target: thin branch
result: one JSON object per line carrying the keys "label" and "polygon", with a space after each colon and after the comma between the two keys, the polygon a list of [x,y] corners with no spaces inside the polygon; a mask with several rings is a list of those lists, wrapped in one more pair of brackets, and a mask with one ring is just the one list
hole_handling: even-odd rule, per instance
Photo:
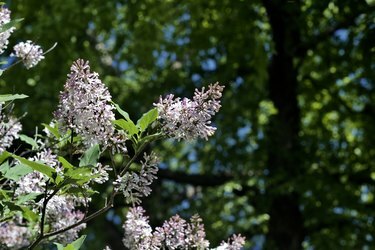
{"label": "thin branch", "polygon": [[44,227],[46,212],[47,205],[49,201],[59,190],[58,188],[55,189],[53,193],[49,196],[47,198],[48,191],[48,187],[49,181],[47,181],[46,184],[44,195],[44,199],[43,203],[41,219],[40,224],[40,233],[36,240],[35,240],[29,248],[29,249],[33,249],[34,248],[41,242],[44,237]]}
{"label": "thin branch", "polygon": [[97,211],[81,220],[76,223],[64,228],[44,235],[44,238],[47,238],[62,233],[80,225],[87,222],[96,217],[102,214],[107,211],[111,208],[113,207],[114,199],[117,194],[119,194],[115,191],[113,191],[110,198],[108,204],[107,202],[106,206]]}

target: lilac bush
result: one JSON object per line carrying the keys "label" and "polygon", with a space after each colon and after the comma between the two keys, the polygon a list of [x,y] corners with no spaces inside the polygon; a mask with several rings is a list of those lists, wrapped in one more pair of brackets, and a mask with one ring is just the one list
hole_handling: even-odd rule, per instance
{"label": "lilac bush", "polygon": [[[211,120],[221,107],[220,100],[224,87],[216,83],[200,90],[196,90],[192,99],[176,97],[169,95],[158,102],[136,122],[132,121],[128,114],[118,105],[114,103],[108,89],[100,79],[98,73],[91,71],[88,60],[78,59],[73,63],[51,123],[45,124],[43,133],[37,133],[32,137],[21,134],[22,127],[19,119],[12,117],[10,108],[15,100],[27,97],[23,95],[0,95],[0,207],[0,249],[35,248],[41,244],[55,243],[58,249],[79,249],[86,236],[79,237],[87,222],[106,212],[114,206],[114,198],[122,195],[129,208],[123,227],[124,231],[123,243],[126,248],[134,249],[241,249],[245,242],[243,237],[236,234],[216,248],[211,248],[206,236],[202,219],[197,215],[192,216],[189,222],[176,215],[165,221],[161,226],[154,229],[149,225],[148,218],[140,205],[143,197],[150,195],[152,182],[157,178],[158,166],[158,157],[153,151],[145,153],[144,148],[154,141],[169,138],[181,140],[207,139],[214,134],[216,128],[211,124]],[[44,57],[43,50],[30,41],[18,43],[11,55],[20,58],[27,69],[36,66]],[[105,183],[112,188],[104,204],[99,210],[89,213],[89,206],[96,187]],[[10,35],[14,28],[0,31],[0,50],[5,49]],[[4,8],[0,8],[0,26],[10,22],[10,11]],[[16,139],[21,139],[25,144],[20,151],[12,146]],[[115,164],[113,159],[117,155],[121,155],[123,160],[122,164]],[[102,155],[110,155],[111,163],[104,162]],[[133,148],[135,152],[129,153],[126,144]],[[137,164],[136,160],[143,154],[142,160]],[[115,111],[121,118],[116,120]]]}

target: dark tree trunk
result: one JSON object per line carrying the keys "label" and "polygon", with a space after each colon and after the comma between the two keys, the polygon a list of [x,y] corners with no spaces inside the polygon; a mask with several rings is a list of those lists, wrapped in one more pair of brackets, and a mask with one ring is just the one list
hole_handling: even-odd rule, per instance
{"label": "dark tree trunk", "polygon": [[268,150],[268,162],[269,177],[273,184],[268,186],[267,190],[267,194],[271,201],[269,205],[269,212],[270,218],[269,227],[269,231],[267,235],[266,248],[271,249],[289,250],[302,249],[301,245],[304,238],[304,221],[299,206],[299,199],[298,190],[294,190],[291,180],[301,174],[303,168],[300,158],[300,147],[298,138],[298,134],[300,129],[300,112],[297,100],[297,70],[293,64],[296,57],[295,52],[300,40],[299,27],[300,6],[298,1],[276,0],[263,0],[271,26],[274,44],[275,48],[275,52],[272,56],[269,68],[269,97],[279,112],[271,120],[267,133],[267,137],[269,141]]}

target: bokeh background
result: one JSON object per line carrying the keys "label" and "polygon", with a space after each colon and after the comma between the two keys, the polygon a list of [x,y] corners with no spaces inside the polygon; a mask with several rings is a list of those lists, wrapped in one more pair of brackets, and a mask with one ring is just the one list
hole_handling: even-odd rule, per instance
{"label": "bokeh background", "polygon": [[[241,0],[196,0],[188,1],[166,0],[119,1],[85,0],[15,0],[5,1],[12,12],[12,18],[24,18],[11,38],[10,47],[22,40],[30,39],[47,49],[57,42],[58,46],[34,69],[26,70],[20,65],[4,73],[0,82],[0,93],[24,93],[31,97],[17,103],[15,111],[20,115],[27,112],[27,118],[23,119],[24,133],[32,134],[37,126],[51,119],[72,62],[78,58],[87,59],[111,91],[114,100],[136,120],[162,95],[169,93],[190,97],[195,89],[217,81],[225,85],[222,110],[215,118],[216,134],[207,141],[182,142],[168,141],[153,145],[162,160],[158,181],[154,183],[152,195],[142,202],[154,227],[170,216],[179,213],[186,218],[198,212],[204,220],[208,238],[215,245],[233,233],[240,233],[247,237],[246,249],[374,249],[375,183],[375,72],[375,1],[371,0]],[[88,235],[84,249],[102,249],[106,244],[115,249],[121,249],[122,225],[127,206],[119,197],[114,208],[106,215],[89,223],[84,233]],[[91,209],[94,210],[102,205],[107,189],[103,187],[94,200]]]}

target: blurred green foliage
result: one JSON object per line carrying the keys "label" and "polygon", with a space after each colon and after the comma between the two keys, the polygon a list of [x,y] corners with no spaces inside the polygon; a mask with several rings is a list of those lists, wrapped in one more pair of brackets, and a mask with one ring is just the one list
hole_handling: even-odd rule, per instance
{"label": "blurred green foliage", "polygon": [[[154,226],[176,212],[188,216],[198,211],[205,222],[208,238],[214,242],[234,232],[246,235],[249,247],[263,247],[267,249],[368,249],[374,245],[375,133],[374,78],[374,57],[375,14],[373,1],[353,0],[304,1],[292,0],[235,1],[225,0],[168,1],[150,0],[135,1],[61,0],[49,1],[7,1],[14,18],[25,18],[11,37],[11,46],[20,39],[31,39],[46,49],[57,42],[58,46],[34,69],[27,71],[19,66],[3,73],[0,84],[1,93],[22,93],[31,96],[16,105],[18,114],[29,113],[23,121],[26,133],[32,134],[36,125],[50,120],[71,63],[78,58],[87,59],[110,89],[114,100],[136,120],[140,114],[150,109],[159,96],[168,93],[190,97],[195,89],[217,81],[225,85],[222,111],[216,116],[217,133],[208,142],[176,143],[170,141],[155,146],[162,159],[159,181],[154,185],[154,193],[144,203]],[[99,249],[106,244],[118,249],[124,212],[123,202],[119,200],[118,205],[104,219],[89,223],[85,245],[87,249]]]}

